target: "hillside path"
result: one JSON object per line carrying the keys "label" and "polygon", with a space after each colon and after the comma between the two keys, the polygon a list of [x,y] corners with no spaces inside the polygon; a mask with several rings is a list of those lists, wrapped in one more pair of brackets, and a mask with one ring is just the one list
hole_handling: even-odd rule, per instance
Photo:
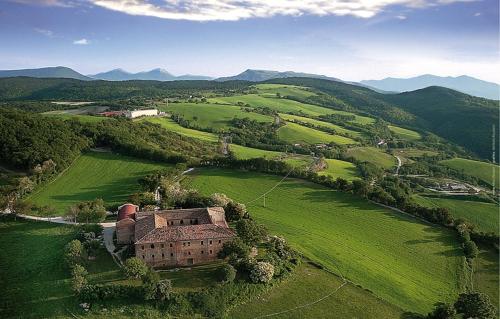
{"label": "hillside path", "polygon": [[402,164],[402,162],[400,158],[400,157],[395,155],[396,158],[398,162],[396,170],[395,175],[398,175],[399,173],[400,168]]}

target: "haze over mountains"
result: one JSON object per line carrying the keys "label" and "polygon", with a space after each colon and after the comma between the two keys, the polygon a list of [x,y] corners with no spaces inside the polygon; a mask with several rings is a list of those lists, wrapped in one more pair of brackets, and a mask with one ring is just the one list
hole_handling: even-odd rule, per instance
{"label": "haze over mountains", "polygon": [[449,88],[464,93],[475,96],[498,100],[499,98],[500,87],[498,84],[481,80],[468,76],[463,75],[456,77],[442,77],[428,74],[410,78],[391,78],[391,77],[380,80],[364,80],[359,83],[381,90],[396,92],[401,92],[412,91],[432,86],[439,86]]}
{"label": "haze over mountains", "polygon": [[464,75],[456,77],[442,77],[429,74],[406,79],[402,78],[387,78],[380,80],[364,80],[358,83],[354,82],[347,82],[337,78],[322,75],[289,71],[282,72],[269,70],[262,70],[248,69],[241,73],[233,76],[216,78],[200,75],[185,75],[175,76],[164,69],[158,68],[148,71],[134,73],[128,72],[122,69],[116,69],[106,72],[90,75],[84,75],[70,68],[59,66],[34,69],[8,70],[0,70],[0,78],[5,77],[13,77],[22,76],[40,78],[69,78],[87,81],[96,80],[117,81],[140,80],[166,81],[185,80],[208,80],[223,81],[238,80],[254,82],[264,81],[274,79],[297,77],[321,79],[343,82],[360,86],[364,86],[383,93],[387,93],[391,92],[396,93],[416,90],[432,86],[439,86],[452,89],[460,92],[475,96],[498,100],[499,98],[500,86],[495,83],[485,81]]}

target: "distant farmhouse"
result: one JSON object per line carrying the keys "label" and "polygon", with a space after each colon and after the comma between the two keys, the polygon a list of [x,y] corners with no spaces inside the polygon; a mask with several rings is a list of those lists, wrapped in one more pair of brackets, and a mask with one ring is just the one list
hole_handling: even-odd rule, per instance
{"label": "distant farmhouse", "polygon": [[220,207],[169,210],[140,212],[138,206],[131,204],[126,204],[119,207],[118,220],[116,225],[117,241],[122,244],[134,244],[136,256],[152,267],[179,266],[186,266],[210,262],[217,259],[217,255],[225,242],[232,240],[235,234],[229,227],[225,219],[224,209]]}
{"label": "distant farmhouse", "polygon": [[157,116],[159,113],[157,109],[146,109],[142,110],[138,110],[126,111],[125,114],[126,117],[131,119],[146,116]]}

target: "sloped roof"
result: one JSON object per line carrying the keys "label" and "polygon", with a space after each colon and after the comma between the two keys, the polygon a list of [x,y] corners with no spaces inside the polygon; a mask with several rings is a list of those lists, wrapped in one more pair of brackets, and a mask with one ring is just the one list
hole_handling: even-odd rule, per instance
{"label": "sloped roof", "polygon": [[[148,243],[166,241],[193,240],[207,238],[229,238],[235,236],[235,233],[229,228],[225,219],[224,209],[221,207],[212,207],[208,208],[201,208],[140,212],[136,213],[136,220],[135,233],[136,243]],[[168,221],[180,219],[197,220],[197,224],[173,225],[168,225]]]}

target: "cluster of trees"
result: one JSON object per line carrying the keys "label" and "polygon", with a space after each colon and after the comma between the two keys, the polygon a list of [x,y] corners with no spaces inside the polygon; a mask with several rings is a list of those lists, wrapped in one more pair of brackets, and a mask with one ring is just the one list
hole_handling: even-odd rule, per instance
{"label": "cluster of trees", "polygon": [[453,304],[438,303],[433,311],[426,315],[414,314],[408,314],[407,318],[418,319],[447,319],[470,318],[493,319],[497,318],[497,312],[496,308],[492,303],[489,297],[483,293],[473,291],[460,294],[456,302]]}
{"label": "cluster of trees", "polygon": [[75,222],[82,222],[89,223],[102,222],[106,217],[106,208],[103,199],[96,199],[92,201],[86,201],[78,203],[70,207],[67,212],[66,216]]}

